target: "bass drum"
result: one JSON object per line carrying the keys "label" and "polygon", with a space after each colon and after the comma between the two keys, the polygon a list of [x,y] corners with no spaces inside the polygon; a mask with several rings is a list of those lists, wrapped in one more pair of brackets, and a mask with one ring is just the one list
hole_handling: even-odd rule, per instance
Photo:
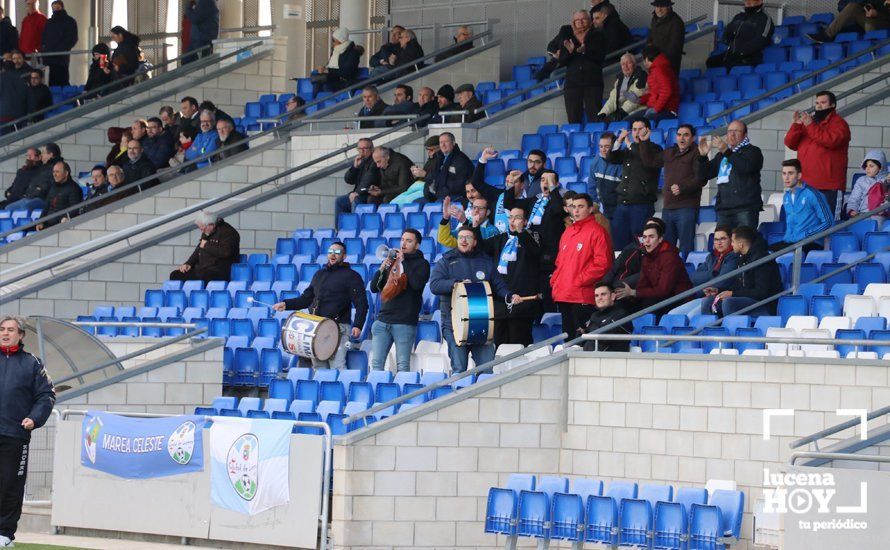
{"label": "bass drum", "polygon": [[468,283],[456,283],[452,293],[452,325],[455,341],[460,346],[467,344],[484,344],[489,343],[493,340],[494,317],[494,308],[491,288],[487,281]]}
{"label": "bass drum", "polygon": [[289,353],[302,357],[319,361],[326,361],[334,355],[339,347],[340,339],[339,328],[336,322],[330,319],[300,312],[294,312],[287,318],[282,330],[281,339],[284,349]]}

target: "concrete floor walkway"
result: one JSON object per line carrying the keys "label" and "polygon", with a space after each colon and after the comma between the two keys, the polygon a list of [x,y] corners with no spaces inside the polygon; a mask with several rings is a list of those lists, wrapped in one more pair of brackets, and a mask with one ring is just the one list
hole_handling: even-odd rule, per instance
{"label": "concrete floor walkway", "polygon": [[145,550],[166,549],[170,550],[177,549],[181,550],[183,547],[179,545],[167,544],[145,541],[135,541],[116,539],[89,537],[65,535],[56,535],[41,533],[28,533],[18,532],[16,536],[15,543],[22,543],[41,544],[77,548],[103,550]]}

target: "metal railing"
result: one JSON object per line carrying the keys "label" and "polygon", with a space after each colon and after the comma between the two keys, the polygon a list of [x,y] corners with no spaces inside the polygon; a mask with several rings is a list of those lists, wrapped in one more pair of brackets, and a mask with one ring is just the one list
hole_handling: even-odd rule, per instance
{"label": "metal railing", "polygon": [[[792,441],[788,446],[792,449],[796,449],[808,444],[813,443],[817,451],[819,451],[818,440],[825,438],[850,428],[861,426],[864,431],[865,427],[860,418],[854,418],[814,433],[809,436]],[[890,406],[886,406],[868,413],[865,420],[867,422],[890,414]]]}
{"label": "metal railing", "polygon": [[[586,333],[581,336],[582,340],[594,342],[595,348],[599,348],[599,341],[655,341],[657,354],[660,347],[669,348],[671,342],[706,342],[717,343],[719,350],[725,349],[722,344],[747,343],[780,344],[788,346],[821,345],[829,346],[840,345],[861,346],[866,347],[874,345],[888,346],[888,341],[883,340],[822,338],[766,336],[762,337],[752,336],[706,336],[687,334],[682,335],[658,334],[596,334]],[[786,347],[786,351],[792,351],[791,347]]]}
{"label": "metal railing", "polygon": [[[142,76],[142,73],[137,72],[127,76],[64,100],[15,120],[0,125],[0,129],[14,127],[25,124],[34,117],[44,115],[64,105],[71,104],[78,106],[81,102],[98,97],[103,92],[126,86],[104,97],[118,99],[126,95],[130,95],[142,91],[129,87],[129,83]],[[163,68],[167,74],[166,68],[179,61],[186,56],[181,56],[170,60],[166,60],[161,64],[153,67],[152,72]],[[23,138],[16,133],[5,136],[0,142],[0,146]],[[45,120],[57,124],[56,116]],[[208,46],[195,51],[202,51],[212,46]],[[190,52],[184,55],[190,55],[195,52]],[[87,54],[92,52],[84,50]],[[83,113],[78,111],[78,115]],[[154,77],[148,81],[154,80]]]}
{"label": "metal railing", "polygon": [[[417,59],[408,64],[390,69],[377,75],[372,75],[363,80],[334,92],[329,96],[308,102],[292,111],[283,113],[275,117],[279,120],[295,114],[304,113],[311,107],[320,105],[333,98],[345,94],[349,94],[349,99],[342,101],[332,107],[341,108],[346,106],[347,102],[358,98],[351,93],[370,85],[376,85],[411,76],[411,70],[415,73],[430,67],[424,65],[438,56],[462,47],[477,40],[483,41],[481,45],[485,44],[484,40],[493,34],[490,30],[479,34],[467,40],[455,43]],[[440,65],[434,63],[431,67],[445,67],[463,58],[458,55],[442,60]],[[323,116],[322,110],[305,115],[309,117],[318,117]]]}
{"label": "metal railing", "polygon": [[796,461],[800,459],[807,458],[824,459],[830,461],[840,460],[849,461],[871,462],[886,463],[890,463],[890,456],[870,455],[861,455],[849,453],[804,452],[793,452],[789,458],[789,465],[794,466]]}
{"label": "metal railing", "polygon": [[[890,44],[890,38],[866,49],[857,52],[823,67],[760,94],[754,97],[738,102],[733,103],[733,105],[711,116],[706,118],[709,123],[727,116],[742,108],[755,104],[764,99],[770,98],[777,93],[796,86],[828,71],[842,66],[857,58],[867,55],[880,49]],[[845,75],[842,74],[835,78],[843,77]]]}
{"label": "metal railing", "polygon": [[[476,111],[489,109],[503,105],[536,89],[554,86],[556,90],[561,90],[561,82],[564,77],[565,69],[557,69],[550,77],[523,89],[518,90],[484,106]],[[707,23],[699,29],[685,35],[685,42],[689,42],[715,32],[717,27]],[[620,57],[626,52],[643,46],[647,43],[647,39],[641,39],[619,50],[611,52],[605,57],[604,61]],[[603,76],[609,76],[620,73],[620,61],[602,68]],[[703,15],[692,20],[688,24],[695,24],[707,18]],[[530,98],[529,100],[538,100],[541,95]],[[493,115],[486,111],[486,117],[490,119]]]}
{"label": "metal railing", "polygon": [[[300,165],[288,169],[253,184],[221,196],[201,202],[132,227],[46,256],[11,268],[0,273],[0,280],[6,288],[32,276],[47,272],[73,259],[160,227],[173,221],[177,221],[223,202],[231,200],[265,185],[312,167],[330,159],[346,154],[354,149],[357,142],[345,146]],[[266,195],[270,193],[280,194],[314,181],[320,175],[316,174],[299,178],[299,179],[257,196],[243,199],[233,208],[240,210],[270,199]],[[430,117],[424,116],[386,129],[368,138],[374,140],[410,127]],[[34,290],[33,285],[29,288],[14,288],[0,296],[0,304],[7,303]],[[330,165],[320,169],[319,173],[333,173],[342,169],[352,162],[345,157],[342,162]],[[170,236],[184,232],[174,228]],[[131,248],[122,252],[129,255],[135,250]],[[21,270],[27,271],[18,275],[9,274]],[[50,259],[49,263],[38,266],[42,262]],[[56,281],[60,275],[55,273]],[[274,128],[266,132],[275,132]],[[417,132],[426,132],[425,128]]]}
{"label": "metal railing", "polygon": [[[333,549],[333,543],[328,533],[327,520],[330,496],[330,482],[332,478],[332,453],[333,449],[332,442],[332,433],[329,425],[325,422],[303,421],[288,421],[295,427],[302,427],[313,428],[322,430],[323,446],[322,493],[321,497],[322,501],[321,511],[319,515],[319,542],[317,548],[324,550]],[[123,412],[115,411],[102,411],[115,415],[138,418],[165,418],[179,416],[170,414]],[[54,409],[55,414],[63,421],[68,420],[69,416],[83,416],[89,411],[83,410],[65,410],[59,413],[58,409]],[[205,461],[209,458],[205,455]],[[209,417],[212,421],[213,416]]]}

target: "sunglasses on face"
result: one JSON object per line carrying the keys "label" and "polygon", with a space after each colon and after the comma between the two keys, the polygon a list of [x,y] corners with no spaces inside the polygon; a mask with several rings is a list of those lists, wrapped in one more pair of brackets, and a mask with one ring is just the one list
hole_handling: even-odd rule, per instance
{"label": "sunglasses on face", "polygon": [[340,255],[344,254],[344,251],[339,249],[328,249],[327,254],[330,255]]}

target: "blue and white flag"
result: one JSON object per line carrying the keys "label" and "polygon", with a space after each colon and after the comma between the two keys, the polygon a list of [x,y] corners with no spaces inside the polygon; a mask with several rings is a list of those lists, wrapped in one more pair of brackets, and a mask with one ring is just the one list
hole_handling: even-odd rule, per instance
{"label": "blue and white flag", "polygon": [[134,418],[103,412],[87,411],[82,424],[82,439],[81,462],[84,466],[124,478],[151,478],[203,471],[203,450],[202,433],[206,417],[193,415],[158,418]]}
{"label": "blue and white flag", "polygon": [[246,419],[234,417],[214,417],[210,430],[211,474],[211,500],[217,506],[245,514],[254,515],[289,502],[289,449],[292,423],[265,419]]}

